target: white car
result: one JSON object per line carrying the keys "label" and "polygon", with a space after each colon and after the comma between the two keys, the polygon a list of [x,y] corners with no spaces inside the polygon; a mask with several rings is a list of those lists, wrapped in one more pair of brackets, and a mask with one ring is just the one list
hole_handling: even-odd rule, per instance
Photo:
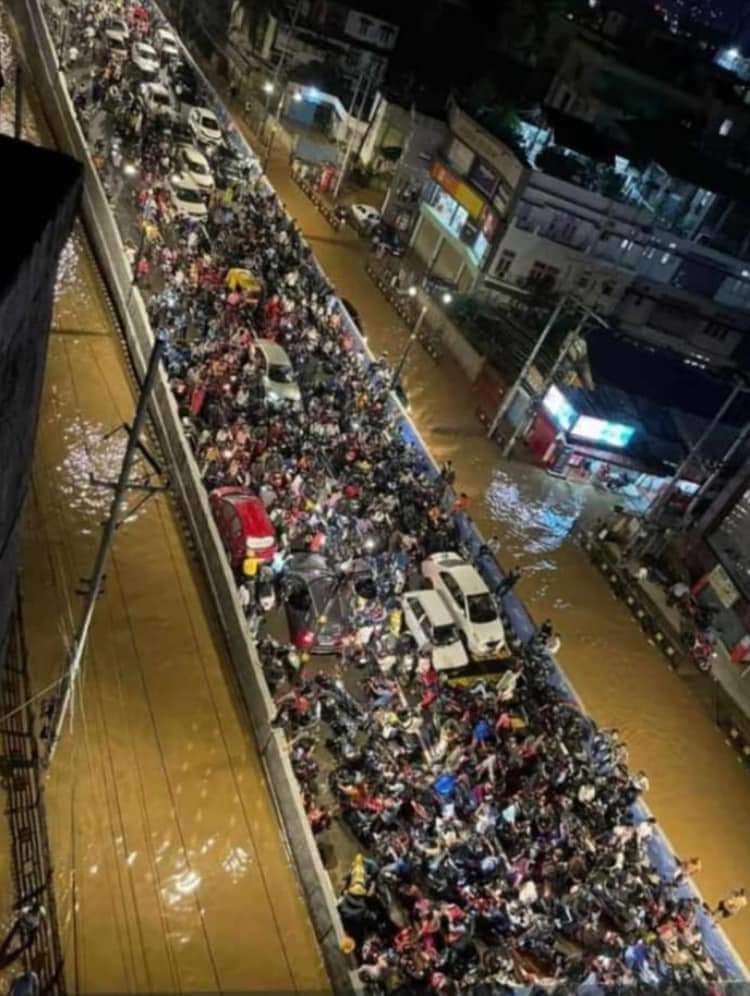
{"label": "white car", "polygon": [[195,183],[190,176],[183,174],[174,174],[170,181],[170,190],[172,205],[179,214],[186,214],[198,219],[205,219],[209,213],[200,188]]}
{"label": "white car", "polygon": [[364,232],[369,233],[381,222],[382,218],[380,212],[372,206],[365,204],[352,204],[349,209],[353,220],[356,226]]}
{"label": "white car", "polygon": [[429,580],[444,602],[451,616],[461,632],[470,657],[475,660],[494,658],[506,651],[505,632],[492,595],[476,569],[456,553],[439,553],[429,556],[422,564],[422,575]]}
{"label": "white car", "polygon": [[180,54],[179,46],[175,37],[172,32],[165,28],[161,28],[157,30],[155,37],[155,42],[162,58],[170,60],[175,58],[179,58]]}
{"label": "white car", "polygon": [[176,119],[176,108],[175,103],[169,90],[164,84],[156,82],[140,84],[140,98],[145,112],[149,115],[158,116],[172,120]]}
{"label": "white car", "polygon": [[127,40],[129,35],[118,28],[110,28],[104,31],[104,39],[107,50],[108,57],[118,60],[125,60],[128,55]]}
{"label": "white car", "polygon": [[425,590],[404,593],[401,600],[405,624],[420,650],[427,646],[431,647],[433,667],[438,671],[454,670],[464,667],[468,664],[468,657],[456,626],[441,596],[435,590]]}
{"label": "white car", "polygon": [[202,145],[213,146],[221,142],[222,138],[222,133],[216,117],[210,110],[200,107],[193,107],[188,114],[188,124],[197,142]]}
{"label": "white car", "polygon": [[270,340],[259,340],[254,344],[262,359],[262,375],[268,398],[270,402],[290,401],[298,405],[301,401],[301,392],[296,380],[292,366],[286,351],[276,343]]}
{"label": "white car", "polygon": [[189,145],[181,145],[178,149],[177,158],[181,171],[190,177],[199,188],[205,192],[212,192],[215,186],[215,182],[206,157],[196,147]]}
{"label": "white car", "polygon": [[160,67],[159,57],[155,49],[149,44],[142,42],[136,42],[132,45],[131,54],[131,59],[142,75],[153,78],[158,74]]}

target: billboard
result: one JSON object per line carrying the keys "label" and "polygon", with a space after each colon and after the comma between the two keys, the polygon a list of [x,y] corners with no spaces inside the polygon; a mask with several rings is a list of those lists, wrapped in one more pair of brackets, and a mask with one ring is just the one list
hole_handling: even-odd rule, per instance
{"label": "billboard", "polygon": [[616,448],[624,448],[631,440],[635,432],[635,428],[630,426],[610,422],[588,416],[579,416],[571,431],[573,436],[593,442]]}
{"label": "billboard", "polygon": [[553,386],[548,391],[543,401],[543,407],[553,421],[557,426],[565,431],[569,431],[576,422],[578,416],[577,412],[557,387]]}

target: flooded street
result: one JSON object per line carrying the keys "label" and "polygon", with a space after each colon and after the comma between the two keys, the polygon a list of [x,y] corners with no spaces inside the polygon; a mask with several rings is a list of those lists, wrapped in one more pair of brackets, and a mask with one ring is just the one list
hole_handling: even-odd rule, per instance
{"label": "flooded street", "polygon": [[[197,990],[323,991],[326,980],[312,930],[282,839],[254,745],[199,572],[186,553],[185,536],[169,499],[160,495],[120,529],[98,608],[71,727],[65,732],[48,777],[48,811],[69,989],[82,992],[174,992]],[[31,495],[27,507],[22,577],[33,685],[40,689],[58,676],[82,602],[75,589],[90,570],[111,493],[90,483],[88,476],[115,477],[126,438],[121,431],[102,444],[102,436],[132,416],[134,403],[118,337],[78,234],[63,264],[50,350]]]}
{"label": "flooded street", "polygon": [[[460,369],[447,355],[438,366],[421,348],[414,348],[409,356],[404,377],[415,423],[438,461],[452,459],[457,471],[457,488],[470,495],[470,512],[485,537],[498,535],[501,561],[507,568],[517,562],[524,571],[516,590],[538,622],[550,616],[562,635],[560,662],[589,711],[602,726],[619,728],[629,747],[631,768],[647,770],[652,785],[646,799],[679,856],[701,856],[704,869],[695,883],[712,904],[734,887],[750,884],[750,840],[744,828],[750,811],[750,776],[685,682],[667,668],[664,657],[647,639],[569,534],[578,517],[589,523],[605,512],[611,499],[590,488],[555,479],[526,464],[501,460],[497,447],[488,442],[474,414],[478,400]],[[353,303],[360,314],[371,349],[377,354],[387,350],[394,363],[402,351],[408,332],[364,271],[365,249],[349,228],[334,233],[290,177],[286,156],[278,152],[268,169],[272,182],[309,239],[311,246],[339,292]],[[727,933],[745,962],[750,962],[750,914],[728,922]]]}

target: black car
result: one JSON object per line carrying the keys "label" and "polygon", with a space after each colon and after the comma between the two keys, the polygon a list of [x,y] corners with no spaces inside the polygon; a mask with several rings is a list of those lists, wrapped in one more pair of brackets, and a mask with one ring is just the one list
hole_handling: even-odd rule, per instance
{"label": "black car", "polygon": [[230,187],[234,187],[246,180],[249,161],[240,156],[230,147],[226,145],[221,145],[215,149],[212,159],[212,169],[217,185],[221,190]]}
{"label": "black car", "polygon": [[373,240],[379,241],[383,246],[387,253],[395,257],[400,257],[404,255],[406,247],[397,229],[392,225],[386,222],[381,222],[376,228],[373,233]]}
{"label": "black car", "polygon": [[198,107],[202,102],[200,81],[191,66],[184,62],[179,62],[169,72],[172,88],[179,102]]}
{"label": "black car", "polygon": [[297,649],[314,654],[326,654],[335,653],[362,628],[382,622],[386,615],[379,601],[376,582],[369,566],[363,561],[356,561],[347,575],[336,571],[322,555],[309,553],[299,553],[291,556],[286,564],[286,588],[285,607],[292,641]]}

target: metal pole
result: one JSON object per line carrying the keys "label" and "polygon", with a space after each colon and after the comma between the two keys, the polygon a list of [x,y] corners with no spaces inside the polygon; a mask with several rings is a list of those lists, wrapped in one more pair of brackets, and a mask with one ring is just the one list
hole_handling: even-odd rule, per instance
{"label": "metal pole", "polygon": [[[270,87],[266,94],[265,112],[261,129],[261,135],[265,130],[269,115],[270,109],[271,97],[279,81],[282,69],[286,60],[288,50],[283,50],[275,68]],[[298,0],[294,13],[289,25],[290,36],[294,34],[296,26],[301,10],[302,0]],[[280,119],[279,113],[281,105],[281,100],[277,109],[276,121]]]}
{"label": "metal pole", "polygon": [[73,642],[66,671],[61,683],[53,714],[50,720],[50,737],[48,749],[48,762],[51,762],[67,714],[71,707],[76,680],[81,668],[97,600],[102,588],[107,560],[120,524],[118,518],[129,484],[130,474],[142,431],[146,420],[148,403],[157,375],[163,347],[162,339],[156,338],[143,384],[113,497],[108,518],[105,523],[88,592],[85,610]]}
{"label": "metal pole", "polygon": [[428,309],[428,304],[424,304],[411,333],[406,343],[399,361],[394,371],[389,387],[390,391],[394,390],[399,380],[411,349],[414,343],[418,338],[420,330]]}
{"label": "metal pole", "polygon": [[20,63],[16,66],[15,83],[15,97],[14,120],[14,136],[18,141],[22,136],[22,122],[23,100],[22,77],[22,69]]}
{"label": "metal pole", "polygon": [[538,338],[536,343],[523,366],[516,380],[504,397],[498,410],[488,429],[488,436],[492,437],[509,409],[522,383],[525,379],[529,371],[548,336],[554,327],[563,309],[569,300],[566,294],[560,300],[554,309]]}
{"label": "metal pole", "polygon": [[707,493],[721,471],[727,465],[734,455],[750,436],[750,422],[748,422],[742,431],[736,437],[731,445],[717,465],[700,487],[689,503],[685,511],[684,518],[684,525],[687,526],[688,522],[692,517],[692,513],[700,500]]}
{"label": "metal pole", "polygon": [[[586,321],[584,316],[577,328],[568,333],[551,369],[545,378],[539,391],[535,393],[535,397],[543,400],[549,388],[554,382],[558,372],[569,352],[573,344],[584,328]],[[502,457],[508,458],[518,438],[527,431],[533,419],[527,419],[518,423],[502,451]]]}
{"label": "metal pole", "polygon": [[[338,199],[343,180],[348,169],[349,160],[353,149],[355,137],[355,131],[353,128],[348,142],[344,159],[333,192],[333,199]],[[363,81],[365,72],[365,67],[363,66],[357,81],[350,105],[348,117],[350,119],[355,116],[355,108],[361,85]]]}
{"label": "metal pole", "polygon": [[676,488],[679,481],[702,448],[738,395],[743,390],[743,386],[738,380],[714,417],[678,467],[666,487],[653,503],[645,517],[645,522],[651,522],[655,519],[669,499]]}

